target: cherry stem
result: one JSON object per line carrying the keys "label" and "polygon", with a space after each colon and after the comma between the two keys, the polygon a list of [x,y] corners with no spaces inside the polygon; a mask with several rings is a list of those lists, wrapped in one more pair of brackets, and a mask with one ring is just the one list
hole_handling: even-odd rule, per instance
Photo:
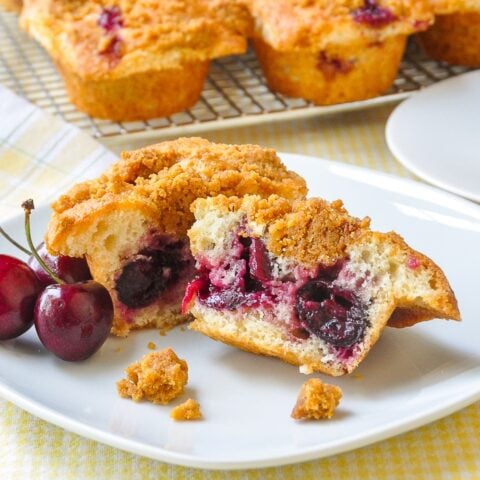
{"label": "cherry stem", "polygon": [[0,228],[0,234],[4,236],[7,240],[23,252],[28,255],[31,255],[31,252],[13,239],[10,235],[7,234],[5,230],[1,227]]}
{"label": "cherry stem", "polygon": [[56,283],[61,284],[65,284],[65,282],[61,279],[54,273],[40,256],[37,251],[32,241],[31,235],[30,220],[31,211],[35,209],[33,199],[28,199],[21,205],[24,210],[25,214],[25,230],[26,234],[27,242],[31,250],[31,253],[46,272]]}

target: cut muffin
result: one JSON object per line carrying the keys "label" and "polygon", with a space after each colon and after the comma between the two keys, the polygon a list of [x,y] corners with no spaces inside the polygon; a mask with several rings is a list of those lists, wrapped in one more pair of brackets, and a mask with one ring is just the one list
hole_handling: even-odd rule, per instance
{"label": "cut muffin", "polygon": [[196,317],[190,327],[213,338],[252,352],[275,356],[301,367],[303,372],[320,371],[334,376],[352,372],[376,342],[385,326],[405,327],[431,318],[459,319],[459,313],[454,295],[442,271],[427,257],[413,250],[395,233],[380,233],[369,230],[369,220],[350,217],[340,201],[330,203],[316,198],[292,203],[275,195],[263,200],[257,196],[247,196],[242,199],[220,197],[197,200],[192,206],[196,220],[189,232],[192,253],[196,259],[197,276],[187,288],[183,304],[184,311],[189,311]]}
{"label": "cut muffin", "polygon": [[305,98],[319,105],[324,105],[370,98],[388,90],[395,78],[404,51],[407,35],[426,28],[432,23],[433,17],[427,0],[346,0],[331,2],[324,0],[247,0],[255,21],[253,45],[270,88],[288,96]]}
{"label": "cut muffin", "polygon": [[480,2],[476,0],[430,0],[436,16],[434,25],[426,31],[417,36],[417,40],[428,55],[437,60],[444,61],[449,63],[473,67],[480,67]]}
{"label": "cut muffin", "polygon": [[194,275],[194,264],[186,234],[193,221],[190,205],[196,198],[219,194],[232,195],[256,194],[266,197],[274,193],[290,198],[303,198],[306,192],[305,181],[286,169],[273,150],[251,145],[230,145],[214,144],[199,138],[184,138],[124,153],[120,161],[107,170],[100,178],[77,185],[53,204],[53,212],[46,235],[46,245],[52,253],[78,257],[85,256],[94,279],[106,287],[111,294],[115,309],[113,332],[125,336],[131,328],[154,326],[165,329],[186,319],[180,313],[180,305],[186,284]]}
{"label": "cut muffin", "polygon": [[246,51],[246,37],[251,27],[251,16],[240,0],[177,0],[149,1],[113,0],[107,3],[97,0],[85,2],[58,0],[26,0],[21,14],[21,24],[49,53],[63,76],[70,99],[79,109],[95,117],[122,121],[166,116],[190,107],[200,98],[210,59]]}

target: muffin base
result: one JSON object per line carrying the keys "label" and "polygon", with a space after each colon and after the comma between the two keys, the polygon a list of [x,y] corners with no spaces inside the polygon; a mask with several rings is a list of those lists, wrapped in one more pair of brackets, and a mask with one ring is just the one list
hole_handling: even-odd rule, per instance
{"label": "muffin base", "polygon": [[366,99],[374,97],[388,90],[396,77],[406,44],[406,37],[402,35],[391,38],[381,42],[330,47],[320,52],[314,52],[309,50],[281,51],[276,50],[260,38],[253,39],[253,45],[270,89],[291,97],[301,97],[319,105],[326,105]]}
{"label": "muffin base", "polygon": [[64,79],[66,88],[71,102],[80,110],[94,117],[119,121],[140,120],[167,116],[184,110],[194,105],[199,100],[208,71],[209,62],[193,62],[178,68],[167,69],[159,71],[149,71],[116,79],[85,79],[57,60],[56,64]]}
{"label": "muffin base", "polygon": [[472,67],[480,67],[480,13],[474,12],[468,12],[445,15],[440,15],[436,17],[435,24],[428,30],[417,35],[417,41],[429,56],[437,60],[444,61],[448,63],[462,65]]}

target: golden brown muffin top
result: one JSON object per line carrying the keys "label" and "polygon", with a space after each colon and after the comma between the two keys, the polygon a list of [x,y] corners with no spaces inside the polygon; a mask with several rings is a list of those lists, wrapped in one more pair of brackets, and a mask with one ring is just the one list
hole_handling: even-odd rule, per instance
{"label": "golden brown muffin top", "polygon": [[251,27],[251,19],[247,10],[240,0],[96,0],[85,1],[77,0],[26,0],[22,14],[21,25],[33,34],[55,58],[60,58],[82,77],[114,77],[151,70],[176,67],[192,61],[204,61],[224,55],[244,52],[246,48],[246,39]]}
{"label": "golden brown muffin top", "polygon": [[[344,257],[347,247],[357,239],[361,234],[369,229],[370,220],[366,218],[361,220],[349,215],[340,199],[331,203],[319,198],[314,198],[292,202],[275,194],[267,198],[263,199],[257,196],[248,196],[243,198],[219,196],[211,199],[200,199],[194,202],[192,206],[194,213],[198,211],[206,211],[212,208],[223,213],[231,211],[245,214],[248,224],[252,222],[266,229],[267,247],[275,255],[297,261],[303,265],[315,267],[320,263],[327,265],[333,264],[340,258]],[[192,253],[197,254],[196,239],[190,234]]]}
{"label": "golden brown muffin top", "polygon": [[53,213],[46,236],[47,245],[53,252],[67,254],[65,247],[68,237],[73,235],[73,227],[88,225],[90,220],[104,210],[129,206],[148,212],[149,217],[165,232],[177,235],[185,234],[193,221],[190,205],[198,197],[215,196],[221,194],[242,196],[248,194],[255,194],[265,197],[275,194],[292,199],[303,198],[307,191],[305,181],[295,173],[288,171],[277,156],[274,150],[254,145],[235,145],[215,144],[200,138],[181,138],[128,152],[123,152],[120,160],[97,179],[81,183],[75,186],[52,205]]}
{"label": "golden brown muffin top", "polygon": [[389,37],[399,35],[407,35],[417,31],[426,29],[433,21],[431,8],[427,0],[339,0],[335,1],[325,0],[245,0],[248,4],[255,21],[255,34],[278,50],[286,50],[312,48],[317,51],[330,45],[337,45],[351,43],[358,41],[377,42]]}
{"label": "golden brown muffin top", "polygon": [[431,5],[433,9],[436,14],[447,14],[456,13],[475,12],[480,13],[480,0],[429,0]]}

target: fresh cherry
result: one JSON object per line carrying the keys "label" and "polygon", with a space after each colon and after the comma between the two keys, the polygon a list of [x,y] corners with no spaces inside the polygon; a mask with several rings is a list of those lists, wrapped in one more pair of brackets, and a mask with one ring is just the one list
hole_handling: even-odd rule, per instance
{"label": "fresh cherry", "polygon": [[113,322],[113,303],[107,290],[100,284],[92,280],[76,283],[68,284],[49,268],[34,246],[32,241],[30,229],[30,215],[34,207],[33,200],[28,200],[22,204],[25,212],[25,227],[27,242],[33,255],[39,264],[52,278],[56,283],[46,287],[38,297],[35,305],[33,319],[39,337],[46,348],[60,358],[70,361],[84,360],[97,351],[107,338]]}
{"label": "fresh cherry", "polygon": [[42,288],[42,285],[30,267],[25,263],[13,257],[6,255],[0,255],[0,340],[10,339],[17,337],[29,329],[33,323],[33,312],[36,299]]}
{"label": "fresh cherry", "polygon": [[[91,274],[85,259],[66,256],[62,255],[56,256],[50,254],[43,242],[37,248],[37,252],[44,261],[55,274],[68,284],[72,283],[86,281],[92,279]],[[28,265],[30,266],[44,286],[50,285],[56,283],[40,264],[33,254],[28,261]]]}
{"label": "fresh cherry", "polygon": [[36,330],[41,341],[47,349],[63,360],[72,361],[84,360],[94,354],[102,345],[108,337],[113,322],[113,303],[106,289],[94,280],[75,284],[49,285],[39,297],[35,305],[34,321]]}

